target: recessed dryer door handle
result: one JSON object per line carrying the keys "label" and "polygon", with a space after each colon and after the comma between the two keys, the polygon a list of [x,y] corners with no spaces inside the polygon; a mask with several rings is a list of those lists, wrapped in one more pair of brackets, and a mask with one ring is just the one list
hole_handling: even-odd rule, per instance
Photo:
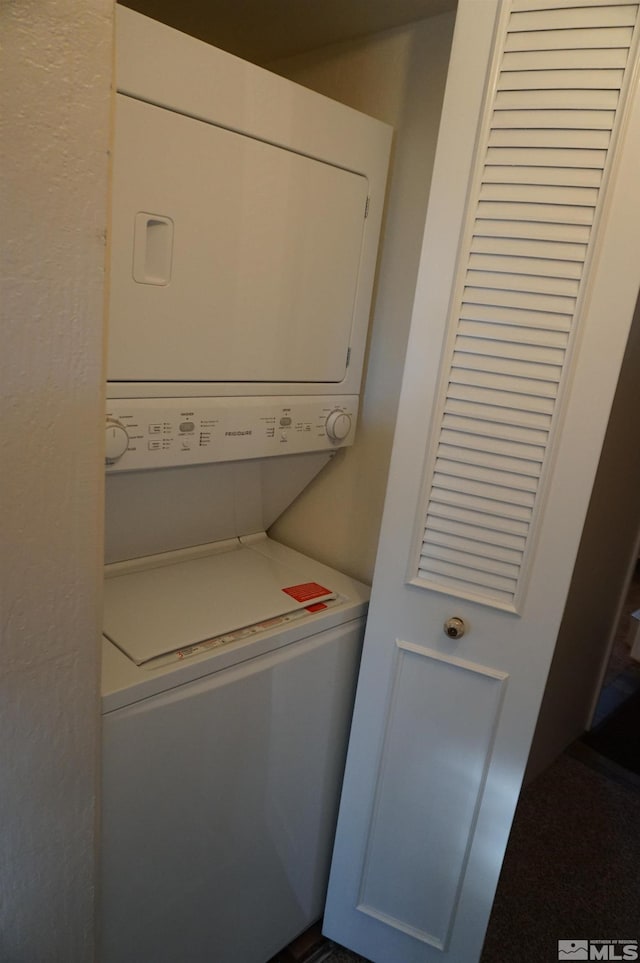
{"label": "recessed dryer door handle", "polygon": [[169,283],[171,276],[173,241],[173,220],[168,217],[139,211],[135,216],[134,237],[133,270],[133,279],[139,283],[165,285]]}

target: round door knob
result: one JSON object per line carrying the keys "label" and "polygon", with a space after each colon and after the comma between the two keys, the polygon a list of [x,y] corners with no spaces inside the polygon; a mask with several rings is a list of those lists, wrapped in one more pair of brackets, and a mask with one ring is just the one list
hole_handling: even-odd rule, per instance
{"label": "round door knob", "polygon": [[106,435],[105,458],[106,464],[112,464],[118,460],[126,452],[129,442],[129,437],[125,427],[120,422],[113,420],[107,420],[106,427]]}
{"label": "round door knob", "polygon": [[449,638],[458,639],[464,635],[467,627],[463,619],[458,617],[451,617],[444,624],[444,629],[445,633]]}
{"label": "round door knob", "polygon": [[351,429],[351,416],[343,411],[337,410],[331,412],[327,418],[325,425],[327,436],[333,441],[343,441],[348,435]]}

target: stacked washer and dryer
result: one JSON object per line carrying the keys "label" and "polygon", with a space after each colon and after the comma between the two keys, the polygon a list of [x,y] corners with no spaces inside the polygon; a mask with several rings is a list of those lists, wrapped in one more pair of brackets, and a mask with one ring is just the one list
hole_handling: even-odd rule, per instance
{"label": "stacked washer and dryer", "polygon": [[338,451],[353,443],[390,143],[389,127],[131,11],[117,7],[117,66],[108,355],[106,572],[103,654],[102,963],[263,963],[322,915],[368,595],[366,586],[267,537],[266,530]]}

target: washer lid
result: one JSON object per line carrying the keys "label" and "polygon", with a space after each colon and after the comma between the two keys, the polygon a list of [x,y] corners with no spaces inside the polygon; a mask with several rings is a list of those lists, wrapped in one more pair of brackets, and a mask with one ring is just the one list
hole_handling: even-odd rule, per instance
{"label": "washer lid", "polygon": [[335,592],[313,581],[306,580],[302,571],[256,552],[249,546],[238,547],[213,555],[110,577],[105,580],[105,597],[104,634],[138,665],[164,654],[336,597]]}

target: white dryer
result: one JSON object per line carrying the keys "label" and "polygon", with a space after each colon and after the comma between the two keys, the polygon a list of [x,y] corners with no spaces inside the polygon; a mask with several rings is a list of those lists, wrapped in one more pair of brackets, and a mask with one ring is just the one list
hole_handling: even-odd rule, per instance
{"label": "white dryer", "polygon": [[322,915],[368,597],[367,587],[260,535],[107,567],[103,672],[102,963],[263,963]]}

